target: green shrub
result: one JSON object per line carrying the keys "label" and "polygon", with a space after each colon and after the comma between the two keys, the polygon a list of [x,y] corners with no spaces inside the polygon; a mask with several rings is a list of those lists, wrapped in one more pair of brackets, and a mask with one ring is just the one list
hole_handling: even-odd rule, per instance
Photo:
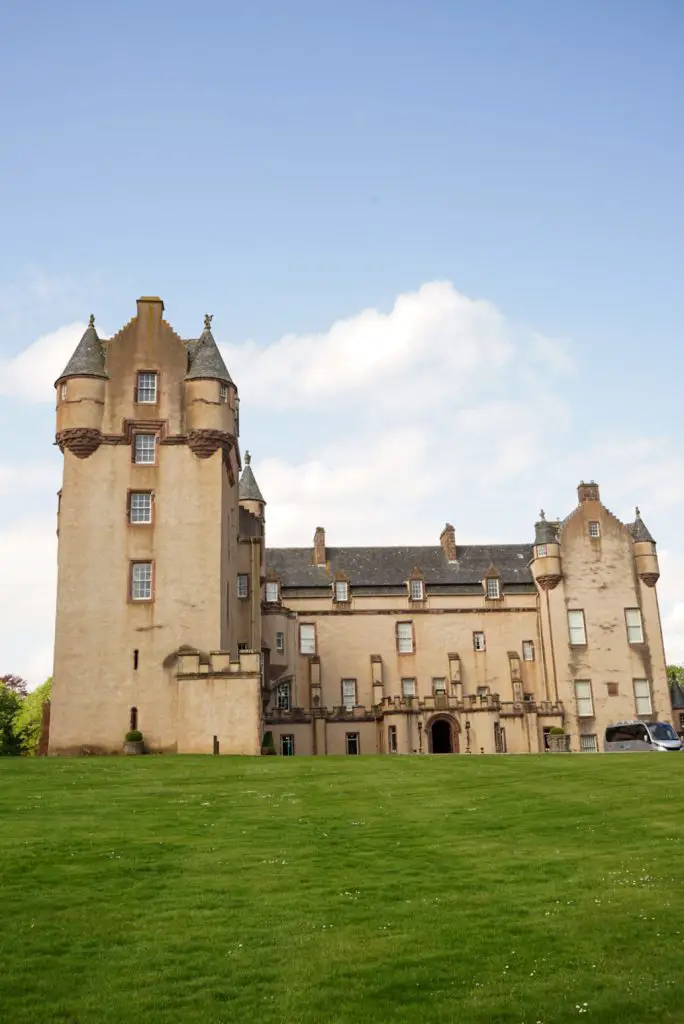
{"label": "green shrub", "polygon": [[276,754],[274,739],[272,732],[269,731],[264,734],[262,742],[262,753],[267,754]]}
{"label": "green shrub", "polygon": [[549,733],[551,735],[565,735],[565,730],[561,727],[556,726],[550,728]]}
{"label": "green shrub", "polygon": [[127,732],[125,738],[126,742],[138,742],[142,741],[143,737],[142,733],[137,729],[135,730],[131,730]]}

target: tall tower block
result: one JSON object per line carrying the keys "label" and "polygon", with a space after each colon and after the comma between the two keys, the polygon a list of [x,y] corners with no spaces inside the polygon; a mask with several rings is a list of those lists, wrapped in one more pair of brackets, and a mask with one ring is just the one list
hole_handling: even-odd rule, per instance
{"label": "tall tower block", "polygon": [[136,316],[109,341],[98,338],[93,319],[57,383],[57,443],[65,456],[59,515],[57,610],[50,753],[111,752],[120,750],[126,730],[136,723],[151,750],[176,750],[178,731],[177,651],[192,649],[208,661],[210,652],[235,650],[228,605],[234,588],[237,544],[239,455],[236,427],[237,392],[213,338],[208,315],[200,338],[183,341],[164,319],[161,298],[139,298]]}

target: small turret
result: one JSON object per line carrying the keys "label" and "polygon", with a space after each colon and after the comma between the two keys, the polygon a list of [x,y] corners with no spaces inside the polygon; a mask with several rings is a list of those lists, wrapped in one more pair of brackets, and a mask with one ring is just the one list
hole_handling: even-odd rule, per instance
{"label": "small turret", "polygon": [[542,590],[551,590],[555,588],[562,578],[562,569],[558,531],[558,524],[547,521],[543,509],[540,513],[540,518],[535,525],[535,542],[531,567],[534,580]]}
{"label": "small turret", "polygon": [[99,446],[103,420],[106,382],[108,378],[105,367],[105,352],[94,325],[95,317],[91,314],[85,332],[63,371],[55,383],[57,393],[56,440],[62,450],[67,448],[81,458],[87,457]]}
{"label": "small turret", "polygon": [[248,450],[245,453],[245,465],[239,483],[239,504],[248,511],[262,519],[264,518],[266,503],[262,495],[251,467],[251,456]]}
{"label": "small turret", "polygon": [[637,573],[646,586],[654,587],[659,579],[660,574],[655,542],[650,532],[641,518],[638,506],[635,510],[635,521],[628,528],[634,540],[634,551]]}
{"label": "small turret", "polygon": [[204,320],[204,329],[199,339],[188,346],[188,369],[185,376],[186,426],[189,433],[195,431],[217,431],[235,437],[237,391],[214,339],[211,329],[212,316],[206,314]]}

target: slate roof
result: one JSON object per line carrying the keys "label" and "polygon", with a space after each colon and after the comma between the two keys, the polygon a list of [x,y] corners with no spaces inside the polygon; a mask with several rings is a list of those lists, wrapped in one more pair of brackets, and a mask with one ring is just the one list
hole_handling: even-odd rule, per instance
{"label": "slate roof", "polygon": [[654,539],[640,516],[639,509],[637,508],[637,515],[634,523],[626,524],[628,529],[632,535],[633,539],[637,542],[650,542],[655,543]]}
{"label": "slate roof", "polygon": [[209,326],[207,325],[198,340],[189,339],[184,342],[188,349],[189,367],[185,377],[186,380],[199,379],[215,379],[229,384],[233,383]]}
{"label": "slate roof", "polygon": [[56,383],[66,378],[79,376],[98,377],[107,379],[105,368],[105,360],[104,349],[94,326],[94,318],[91,314],[88,326],[65,368],[60,375]]}
{"label": "slate roof", "polygon": [[684,709],[684,689],[678,682],[672,682],[670,685],[670,690],[671,702],[673,709]]}
{"label": "slate roof", "polygon": [[245,452],[245,465],[239,483],[239,500],[254,500],[266,504],[257,483],[250,465],[251,459],[249,452]]}
{"label": "slate roof", "polygon": [[348,573],[352,587],[392,587],[404,585],[416,566],[422,570],[427,585],[480,585],[492,564],[498,569],[504,584],[534,584],[529,565],[532,556],[532,547],[528,544],[510,545],[474,545],[457,547],[457,562],[447,562],[441,546],[407,547],[329,548],[325,552],[330,568],[312,565],[312,548],[274,548],[266,550],[266,566],[279,575],[282,586],[295,588],[330,587],[332,577],[338,570]]}
{"label": "slate roof", "polygon": [[558,542],[557,532],[559,524],[556,522],[550,522],[545,519],[542,512],[542,517],[535,525],[535,543],[539,545]]}

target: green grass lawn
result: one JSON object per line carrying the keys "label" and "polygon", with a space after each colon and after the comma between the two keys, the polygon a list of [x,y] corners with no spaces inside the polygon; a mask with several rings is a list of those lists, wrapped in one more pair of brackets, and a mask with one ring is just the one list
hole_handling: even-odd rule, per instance
{"label": "green grass lawn", "polygon": [[172,757],[0,760],[0,1023],[5,1024],[180,1024],[458,1022],[469,1024],[560,1024],[581,1018],[603,1022],[684,1021],[684,755],[549,755],[520,757],[256,759]]}

